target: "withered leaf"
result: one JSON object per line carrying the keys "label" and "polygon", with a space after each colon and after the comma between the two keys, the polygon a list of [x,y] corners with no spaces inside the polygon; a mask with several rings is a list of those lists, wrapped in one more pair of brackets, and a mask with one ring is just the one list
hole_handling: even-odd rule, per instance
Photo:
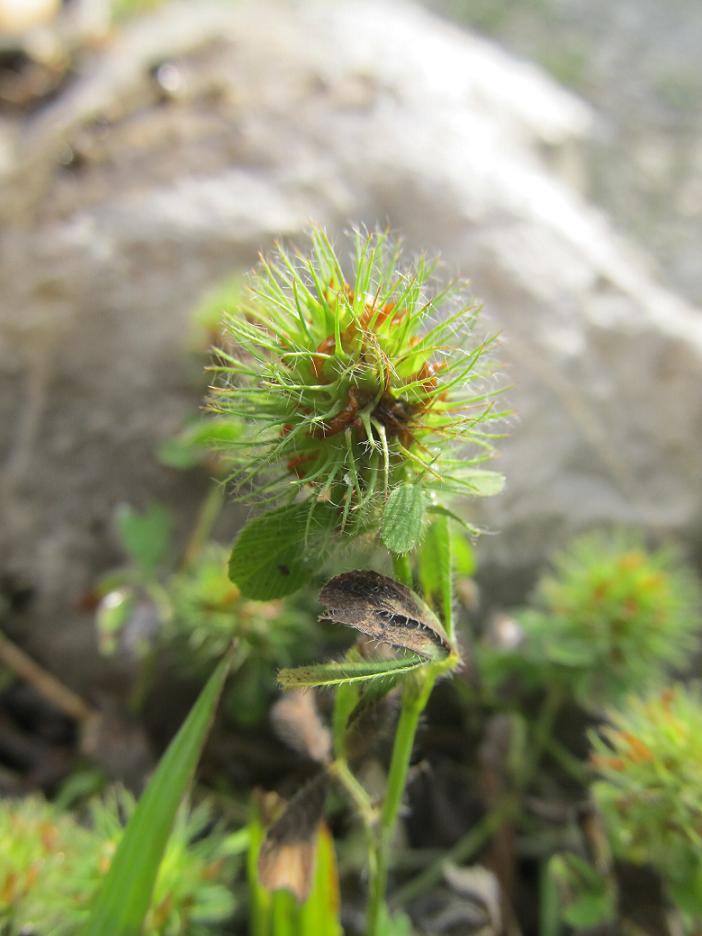
{"label": "withered leaf", "polygon": [[319,618],[351,626],[363,634],[387,645],[408,650],[432,660],[444,658],[453,650],[437,617],[412,590],[390,578],[369,570],[359,570],[341,574],[331,579],[321,590],[320,599],[325,609]]}
{"label": "withered leaf", "polygon": [[320,774],[299,791],[288,804],[281,816],[273,824],[268,831],[258,857],[258,871],[261,884],[270,891],[284,889],[290,891],[301,904],[308,897],[313,879],[317,844],[329,779],[326,772]]}
{"label": "withered leaf", "polygon": [[271,721],[277,736],[300,754],[321,764],[327,763],[331,755],[332,742],[330,731],[320,718],[313,693],[305,690],[293,690],[283,695],[274,705],[271,712]]}

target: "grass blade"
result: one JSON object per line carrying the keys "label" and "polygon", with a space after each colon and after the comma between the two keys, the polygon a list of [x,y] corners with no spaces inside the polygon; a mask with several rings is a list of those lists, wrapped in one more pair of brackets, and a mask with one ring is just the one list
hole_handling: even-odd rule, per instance
{"label": "grass blade", "polygon": [[107,875],[93,902],[83,936],[139,936],[149,906],[160,864],[179,805],[190,784],[212,721],[230,664],[228,657],[220,663],[204,688],[184,723],[166,751],[140,800],[134,813],[126,828]]}

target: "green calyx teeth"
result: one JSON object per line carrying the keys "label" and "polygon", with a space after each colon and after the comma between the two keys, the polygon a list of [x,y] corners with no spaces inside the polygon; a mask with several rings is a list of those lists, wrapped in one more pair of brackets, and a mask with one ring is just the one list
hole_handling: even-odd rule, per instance
{"label": "green calyx teeth", "polygon": [[[294,255],[282,248],[253,274],[247,296],[226,317],[228,350],[220,355],[210,402],[212,411],[240,422],[244,431],[226,450],[232,479],[242,492],[271,504],[289,503],[296,491],[331,504],[338,510],[341,531],[355,535],[377,525],[388,498],[402,484],[417,485],[423,493],[440,490],[468,494],[497,490],[497,482],[490,484],[484,471],[476,482],[475,465],[491,455],[491,443],[481,424],[495,419],[492,389],[484,382],[490,371],[485,365],[490,342],[472,339],[478,309],[461,297],[462,285],[457,282],[437,292],[432,281],[435,265],[421,259],[403,272],[400,247],[384,233],[353,234],[353,268],[347,276],[324,232],[314,230],[309,256]],[[408,552],[419,539],[421,517],[414,536],[388,531],[388,549]]]}

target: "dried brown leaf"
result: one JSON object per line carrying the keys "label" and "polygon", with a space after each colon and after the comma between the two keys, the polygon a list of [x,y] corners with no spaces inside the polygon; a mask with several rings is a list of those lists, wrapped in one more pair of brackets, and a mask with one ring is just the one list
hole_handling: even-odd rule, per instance
{"label": "dried brown leaf", "polygon": [[317,776],[298,792],[288,804],[281,816],[269,829],[259,854],[258,865],[259,878],[264,887],[270,890],[284,889],[290,891],[301,904],[309,894],[313,878],[318,837],[329,780],[325,772]]}
{"label": "dried brown leaf", "polygon": [[277,735],[298,753],[320,764],[326,764],[330,760],[332,743],[330,731],[320,718],[313,693],[308,690],[293,690],[284,694],[274,705],[271,712],[271,721]]}
{"label": "dried brown leaf", "polygon": [[406,649],[429,659],[436,659],[447,656],[452,650],[442,626],[434,614],[412,590],[390,578],[370,570],[358,570],[336,576],[325,585],[319,596],[325,609],[319,617],[353,627],[366,636],[393,647]]}

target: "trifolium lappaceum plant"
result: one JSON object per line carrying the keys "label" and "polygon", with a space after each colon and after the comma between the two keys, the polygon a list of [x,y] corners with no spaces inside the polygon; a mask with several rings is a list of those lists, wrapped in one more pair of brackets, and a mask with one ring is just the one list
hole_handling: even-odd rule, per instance
{"label": "trifolium lappaceum plant", "polygon": [[[405,268],[398,247],[385,233],[353,234],[354,254],[347,273],[322,232],[313,232],[309,257],[280,250],[253,275],[248,296],[227,314],[209,407],[221,416],[214,430],[191,436],[168,453],[173,463],[190,464],[192,443],[206,451],[210,441],[220,442],[217,470],[228,464],[238,491],[267,508],[244,527],[233,547],[228,570],[240,599],[270,600],[290,594],[318,574],[328,546],[363,535],[369,563],[393,564],[394,580],[376,570],[358,569],[335,576],[322,590],[323,618],[353,627],[363,635],[342,662],[304,668],[304,687],[333,686],[334,702],[324,743],[310,746],[312,713],[300,705],[285,729],[311,757],[316,772],[268,828],[257,859],[252,848],[248,869],[257,894],[267,903],[268,890],[288,889],[304,904],[310,897],[327,789],[333,785],[344,794],[364,828],[368,859],[368,924],[365,931],[372,936],[409,926],[406,917],[391,914],[386,903],[394,834],[403,800],[415,734],[435,681],[461,663],[454,627],[452,525],[464,522],[446,506],[451,495],[486,495],[500,490],[502,477],[479,466],[492,452],[491,430],[497,418],[488,349],[493,342],[474,337],[478,311],[459,284],[436,288],[432,265],[421,259]],[[87,911],[86,935],[102,936],[107,930],[127,936],[149,926],[149,903],[160,869],[169,869],[168,836],[201,752],[236,649],[236,639],[215,669],[153,775],[114,852]],[[370,710],[381,708],[388,691],[397,689],[399,712],[383,796],[367,790],[355,772],[355,740],[367,735]],[[144,573],[160,572],[162,555],[149,537],[129,537]],[[184,555],[186,569],[211,528],[209,498]],[[229,914],[231,902],[208,902],[208,913]],[[173,905],[168,899],[159,906],[158,926]],[[327,915],[339,914],[335,893]],[[289,685],[295,685],[295,670],[288,670]],[[380,543],[391,556],[381,557]]]}
{"label": "trifolium lappaceum plant", "polygon": [[[271,257],[262,257],[236,307],[226,311],[209,397],[210,411],[242,427],[233,442],[221,449],[237,496],[264,509],[242,529],[233,546],[229,575],[245,597],[264,601],[290,594],[314,577],[339,540],[362,536],[382,544],[391,556],[396,581],[369,569],[336,575],[322,590],[323,619],[354,627],[363,637],[342,660],[283,671],[278,678],[285,688],[334,687],[333,749],[320,768],[320,782],[307,784],[269,831],[259,871],[265,887],[290,889],[303,900],[312,881],[308,847],[322,815],[327,780],[341,785],[365,827],[369,852],[368,934],[375,936],[386,929],[388,914],[385,902],[393,834],[402,801],[415,731],[436,680],[460,664],[460,651],[454,639],[451,522],[476,530],[450,510],[451,498],[497,494],[504,479],[482,465],[491,455],[499,421],[490,338],[478,335],[479,309],[460,280],[442,286],[437,279],[438,264],[423,257],[406,264],[400,245],[385,232],[351,233],[349,260],[336,252],[322,230],[312,230],[308,254],[279,247]],[[359,719],[392,688],[400,690],[400,711],[382,804],[375,803],[352,772],[345,736],[358,731]],[[422,583],[422,596],[413,591],[415,580]]]}
{"label": "trifolium lappaceum plant", "polygon": [[591,764],[598,777],[592,789],[594,799],[602,815],[614,855],[624,861],[655,868],[666,887],[670,899],[682,915],[680,932],[697,934],[702,918],[702,697],[700,687],[677,684],[641,697],[631,697],[615,709],[609,710],[607,724],[591,735],[592,749]]}
{"label": "trifolium lappaceum plant", "polygon": [[308,536],[315,527],[351,535],[377,531],[391,552],[407,553],[418,544],[427,512],[455,495],[487,495],[501,489],[502,477],[480,466],[493,453],[491,431],[498,418],[489,349],[494,339],[476,337],[479,310],[460,281],[440,287],[435,284],[436,264],[422,257],[405,267],[399,244],[384,232],[351,234],[352,260],[349,266],[339,257],[322,231],[314,230],[308,255],[293,253],[281,246],[271,258],[262,258],[237,308],[227,311],[224,320],[225,347],[218,352],[209,407],[216,413],[242,421],[246,431],[226,450],[238,494],[278,508],[303,501],[307,509],[298,511]]}
{"label": "trifolium lappaceum plant", "polygon": [[521,653],[550,668],[550,680],[568,684],[580,703],[592,709],[616,702],[630,692],[643,692],[665,681],[670,670],[684,666],[698,643],[701,598],[697,583],[673,547],[647,548],[640,536],[624,531],[608,534],[595,532],[578,538],[554,558],[551,569],[540,578],[528,609],[516,615],[527,638]]}

